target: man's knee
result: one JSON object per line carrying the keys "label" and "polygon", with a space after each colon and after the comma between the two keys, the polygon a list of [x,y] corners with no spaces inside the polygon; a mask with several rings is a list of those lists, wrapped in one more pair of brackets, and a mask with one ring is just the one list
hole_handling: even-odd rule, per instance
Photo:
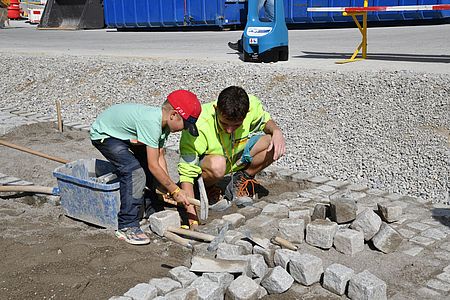
{"label": "man's knee", "polygon": [[204,174],[203,176],[208,178],[215,179],[223,178],[225,174],[226,170],[226,161],[225,157],[218,155],[207,155],[202,161],[201,167]]}

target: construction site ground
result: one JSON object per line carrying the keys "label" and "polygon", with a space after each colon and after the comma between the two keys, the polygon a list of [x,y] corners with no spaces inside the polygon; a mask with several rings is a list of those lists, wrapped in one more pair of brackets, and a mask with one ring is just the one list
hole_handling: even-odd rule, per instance
{"label": "construction site ground", "polygon": [[[0,291],[3,299],[107,299],[115,295],[121,295],[138,283],[145,282],[152,278],[167,277],[169,269],[181,265],[190,266],[191,251],[152,234],[152,243],[147,246],[133,246],[117,240],[114,236],[113,231],[94,227],[66,217],[61,207],[47,202],[47,197],[21,193],[11,193],[10,197],[2,193],[0,200],[0,251],[2,255],[0,275]],[[91,144],[87,132],[68,130],[60,134],[54,123],[40,123],[32,125],[24,125],[1,138],[10,142],[44,153],[72,161],[82,158],[103,158]],[[4,147],[0,147],[0,156],[2,160],[2,172],[43,186],[56,186],[56,180],[52,175],[53,170],[62,164],[41,157]],[[265,186],[274,194],[295,190],[297,185],[276,182]],[[167,159],[173,177],[175,166],[178,161],[175,152],[169,152]],[[214,214],[216,219],[235,209],[231,208],[227,212]]]}

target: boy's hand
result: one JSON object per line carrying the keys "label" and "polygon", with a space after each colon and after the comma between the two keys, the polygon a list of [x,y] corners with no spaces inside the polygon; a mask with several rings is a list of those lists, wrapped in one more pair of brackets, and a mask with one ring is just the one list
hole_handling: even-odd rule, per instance
{"label": "boy's hand", "polygon": [[183,204],[186,208],[190,206],[190,203],[187,198],[186,192],[180,189],[181,190],[171,196],[179,203]]}

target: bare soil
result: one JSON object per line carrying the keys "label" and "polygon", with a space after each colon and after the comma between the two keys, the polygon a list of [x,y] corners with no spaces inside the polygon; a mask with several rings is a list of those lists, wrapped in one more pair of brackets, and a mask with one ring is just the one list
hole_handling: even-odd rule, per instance
{"label": "bare soil", "polygon": [[[3,253],[0,265],[0,299],[107,299],[115,295],[121,295],[138,283],[147,282],[152,278],[168,276],[168,269],[181,265],[190,266],[191,251],[152,235],[152,244],[145,246],[132,246],[115,238],[112,231],[91,226],[65,216],[61,207],[47,203],[46,197],[23,193],[2,193],[0,197],[0,252]],[[86,132],[74,131],[58,132],[52,123],[40,123],[21,127],[0,138],[9,142],[71,161],[83,158],[102,158],[101,154],[92,146]],[[36,185],[57,186],[56,180],[51,172],[62,164],[37,156],[2,146],[0,146],[0,173],[30,181]],[[271,183],[268,187],[272,193],[280,193],[279,185]],[[173,167],[176,163],[176,156],[168,155],[168,163]],[[221,213],[215,213],[212,217],[221,217]],[[282,190],[289,189],[282,186]]]}

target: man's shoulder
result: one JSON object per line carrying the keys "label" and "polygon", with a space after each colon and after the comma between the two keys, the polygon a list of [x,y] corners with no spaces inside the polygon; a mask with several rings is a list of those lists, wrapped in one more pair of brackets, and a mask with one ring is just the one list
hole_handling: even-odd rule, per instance
{"label": "man's shoulder", "polygon": [[254,104],[259,103],[257,104],[261,103],[261,100],[256,96],[252,94],[249,94],[248,97],[249,97],[250,107],[251,109],[252,103]]}

